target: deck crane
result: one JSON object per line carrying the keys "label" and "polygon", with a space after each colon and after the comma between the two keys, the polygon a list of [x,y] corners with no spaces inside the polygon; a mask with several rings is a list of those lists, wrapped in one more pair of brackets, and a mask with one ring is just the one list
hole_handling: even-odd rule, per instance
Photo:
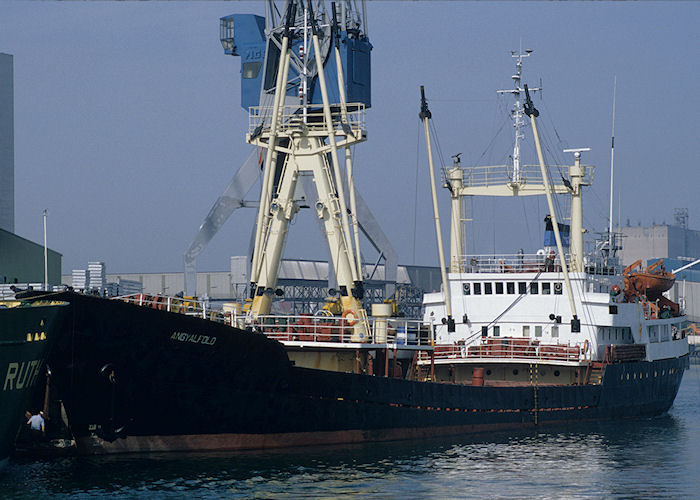
{"label": "deck crane", "polygon": [[[369,337],[362,301],[364,294],[359,255],[359,245],[351,158],[349,147],[365,140],[364,119],[365,103],[347,104],[338,35],[338,25],[334,4],[332,24],[324,10],[314,11],[312,1],[304,4],[288,0],[285,11],[286,21],[279,31],[281,44],[276,72],[276,81],[273,105],[251,108],[251,121],[247,142],[267,149],[263,171],[262,189],[257,219],[254,250],[251,269],[251,287],[252,305],[249,312],[253,318],[270,312],[284,245],[289,224],[299,210],[294,194],[301,175],[310,175],[314,180],[318,198],[314,205],[318,218],[323,221],[334,267],[344,316],[353,329],[353,341],[362,341]],[[333,40],[339,103],[331,105],[326,77],[321,37]],[[295,59],[302,63],[298,84],[298,103],[286,105],[291,62]],[[313,67],[317,70],[316,84],[321,96],[321,107],[314,103],[314,95],[310,90],[308,75]],[[339,154],[344,149],[349,200],[346,199]],[[331,25],[331,38],[320,27]],[[299,44],[301,58],[296,57],[295,42]]]}
{"label": "deck crane", "polygon": [[[341,82],[338,86],[325,85],[332,110],[339,110],[339,103],[357,102],[367,108],[371,106],[370,67],[371,45],[363,28],[366,24],[364,1],[360,10],[355,0],[343,0],[335,9],[327,9],[324,1],[286,0],[281,11],[273,0],[266,0],[266,17],[249,14],[234,14],[221,19],[221,40],[225,53],[241,57],[241,105],[245,110],[254,109],[264,114],[250,118],[258,121],[255,129],[250,131],[250,143],[258,145],[258,135],[269,125],[280,74],[284,33],[288,31],[289,67],[283,91],[279,93],[279,104],[287,115],[300,114],[306,120],[320,118],[308,115],[310,110],[319,110],[324,101],[317,67],[322,67],[329,80]],[[266,164],[257,147],[239,169],[222,195],[216,201],[184,255],[186,292],[196,295],[196,258],[235,210],[244,207],[256,207],[258,203],[244,200],[265,169]],[[352,182],[340,183],[333,179],[333,191],[347,196],[353,221],[351,235],[357,278],[361,279],[358,228],[367,238],[385,262],[386,297],[393,294],[399,258],[359,193],[354,193]],[[271,194],[279,187],[288,151],[278,151],[268,150],[272,183]],[[291,199],[298,201],[311,198],[306,193],[314,190],[310,172],[301,169]],[[251,278],[259,276],[260,255],[264,239],[261,232],[256,230]],[[346,170],[351,176],[352,160],[350,150],[347,145],[340,150],[344,157]],[[316,26],[320,60],[318,64],[312,44],[312,23]],[[289,136],[279,137],[278,147],[288,144]],[[338,121],[344,132],[349,127],[346,119]],[[352,116],[364,115],[350,105]],[[296,9],[295,17],[288,19],[291,9]],[[331,242],[331,253],[336,252],[335,244]],[[328,10],[336,12],[332,20]],[[315,12],[315,19],[310,18],[309,12]]]}

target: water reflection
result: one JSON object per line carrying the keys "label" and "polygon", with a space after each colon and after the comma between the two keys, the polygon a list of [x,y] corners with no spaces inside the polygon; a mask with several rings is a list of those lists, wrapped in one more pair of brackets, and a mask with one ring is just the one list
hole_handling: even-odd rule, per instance
{"label": "water reflection", "polygon": [[700,378],[697,366],[687,373],[675,404],[669,414],[658,418],[599,423],[585,423],[510,433],[495,433],[476,437],[284,450],[274,452],[158,454],[12,462],[0,477],[0,492],[11,497],[123,496],[157,496],[161,498],[191,496],[200,498],[239,497],[277,498],[285,496],[331,498],[347,494],[359,495],[364,498],[411,497],[596,497],[675,498],[695,496],[700,486],[694,470],[700,456],[700,431],[697,424]]}

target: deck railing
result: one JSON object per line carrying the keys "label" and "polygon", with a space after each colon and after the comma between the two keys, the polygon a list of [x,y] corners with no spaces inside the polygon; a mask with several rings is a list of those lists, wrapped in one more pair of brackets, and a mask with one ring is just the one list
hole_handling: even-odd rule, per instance
{"label": "deck railing", "polygon": [[[461,265],[464,272],[485,273],[513,273],[561,271],[560,260],[558,254],[551,252],[548,254],[498,254],[466,255],[461,257]],[[566,254],[567,263],[570,262],[570,254]]]}
{"label": "deck railing", "polygon": [[210,307],[207,302],[189,298],[183,298],[157,295],[135,294],[114,297],[116,299],[142,306],[207,319],[215,321],[229,323],[230,319],[221,311]]}
{"label": "deck railing", "polygon": [[[275,315],[257,317],[255,322],[251,325],[254,330],[264,334],[269,337],[282,342],[314,342],[355,343],[357,323],[350,324],[347,320],[341,317],[305,314],[293,316]],[[369,317],[368,321],[369,329],[369,338],[363,339],[365,343],[382,344],[393,344],[411,346],[431,346],[430,328],[420,320],[412,320],[397,318],[381,318]]]}
{"label": "deck railing", "polygon": [[[324,133],[328,130],[323,109],[319,107],[309,108],[305,116],[301,107],[294,105],[282,106],[281,114],[278,124],[278,132],[297,129],[301,126],[305,127],[310,133],[317,132]],[[347,103],[346,120],[338,106],[331,107],[331,114],[332,126],[337,135],[347,135],[349,131],[354,137],[361,137],[366,131],[365,116],[365,105],[361,103]],[[249,109],[249,132],[251,136],[270,132],[271,120],[273,110],[272,106],[254,106]]]}
{"label": "deck railing", "polygon": [[[513,339],[509,338],[497,339],[491,338],[479,345],[475,346],[467,346],[462,344],[434,345],[434,357],[436,361],[441,360],[477,359],[490,358],[520,360],[530,363],[544,361],[577,362],[581,361],[583,352],[580,346],[563,344],[541,344],[524,339]],[[429,361],[429,354],[421,354],[422,363]]]}
{"label": "deck railing", "polygon": [[[222,311],[213,309],[205,302],[194,299],[141,294],[119,296],[116,299],[146,307],[198,317],[224,323],[234,327],[251,329],[281,342],[321,342],[356,343],[356,327],[359,323],[349,321],[342,317],[322,314],[280,315],[259,316],[252,321],[244,314],[233,311]],[[412,320],[400,318],[383,318],[369,317],[367,324],[369,328],[369,338],[362,338],[363,343],[393,344],[411,346],[432,346],[429,326],[423,324],[422,320]]]}
{"label": "deck railing", "polygon": [[[530,184],[539,185],[543,184],[541,170],[539,165],[521,165],[518,179],[514,178],[513,166],[505,165],[499,165],[495,166],[476,166],[463,168],[464,186],[475,187],[485,187],[509,184],[515,182],[522,184]],[[551,165],[547,167],[550,172],[550,178],[555,179],[560,178],[562,172],[568,172],[569,166]],[[589,184],[593,181],[594,167],[590,166],[584,166],[585,170],[584,179],[584,184]]]}

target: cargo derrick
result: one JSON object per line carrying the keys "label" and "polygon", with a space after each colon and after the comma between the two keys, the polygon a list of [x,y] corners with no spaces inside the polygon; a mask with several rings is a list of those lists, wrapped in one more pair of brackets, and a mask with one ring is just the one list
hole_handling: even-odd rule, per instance
{"label": "cargo derrick", "polygon": [[[279,36],[279,58],[276,65],[276,79],[273,106],[250,107],[250,129],[246,137],[247,143],[266,149],[251,268],[251,304],[249,316],[253,319],[270,313],[288,227],[304,201],[295,195],[301,177],[311,178],[317,192],[317,200],[313,206],[324,227],[336,276],[343,317],[353,328],[352,341],[364,342],[368,340],[368,327],[362,306],[363,290],[358,232],[350,146],[365,140],[364,117],[365,103],[347,103],[339,43],[339,34],[334,5],[331,30],[321,31],[318,23],[329,25],[325,11],[315,14],[311,3],[287,2],[286,22],[272,37]],[[327,82],[321,38],[330,35],[333,43],[332,51],[336,65],[336,82]],[[290,105],[286,89],[290,83],[290,67],[294,60],[298,73],[299,101]],[[314,86],[320,90],[321,100],[320,106],[307,97],[312,70],[316,72]],[[341,148],[344,152],[348,201],[338,153]],[[330,103],[328,86],[337,83],[338,103]]]}

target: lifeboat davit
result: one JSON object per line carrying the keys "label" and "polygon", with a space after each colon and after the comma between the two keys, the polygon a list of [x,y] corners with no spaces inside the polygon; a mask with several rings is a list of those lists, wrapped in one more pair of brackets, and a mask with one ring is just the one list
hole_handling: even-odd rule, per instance
{"label": "lifeboat davit", "polygon": [[[637,296],[645,296],[649,300],[654,301],[660,298],[662,293],[670,289],[673,285],[675,281],[675,274],[666,271],[663,266],[663,259],[660,260],[647,267],[643,272],[641,269],[641,260],[638,260],[626,268],[623,273],[625,284],[625,289],[624,294],[627,299]],[[639,266],[640,271],[632,271]]]}

